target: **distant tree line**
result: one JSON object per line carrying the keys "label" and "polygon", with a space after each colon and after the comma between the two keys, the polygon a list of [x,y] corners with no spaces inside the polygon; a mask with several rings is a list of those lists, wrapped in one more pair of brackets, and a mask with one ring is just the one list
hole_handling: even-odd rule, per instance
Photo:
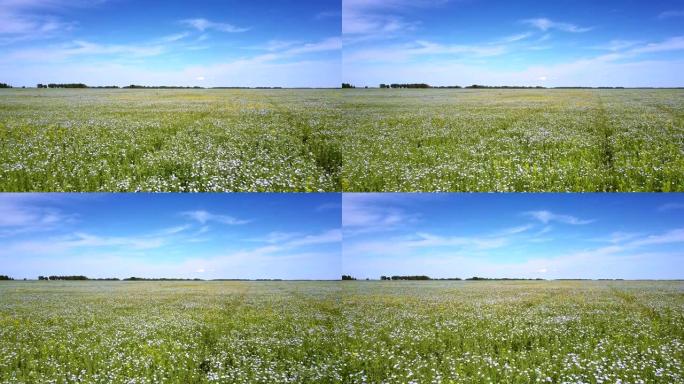
{"label": "distant tree line", "polygon": [[342,280],[357,280],[356,278],[349,275],[342,275]]}
{"label": "distant tree line", "polygon": [[0,83],[0,88],[12,88],[12,86],[5,83]]}
{"label": "distant tree line", "polygon": [[401,84],[393,83],[395,84],[380,84],[380,88],[431,88],[431,86],[427,84],[423,83],[419,83]]}
{"label": "distant tree line", "polygon": [[405,276],[396,275],[392,276],[381,276],[381,280],[430,280],[432,279],[428,276],[422,275],[409,275]]}
{"label": "distant tree line", "polygon": [[132,85],[125,86],[122,88],[127,89],[204,89],[203,87],[197,86],[191,86],[193,87],[187,86],[147,86],[131,84]]}
{"label": "distant tree line", "polygon": [[[463,280],[457,277],[443,278],[431,278],[425,275],[409,275],[405,276],[401,275],[386,276],[384,275],[380,277],[380,280],[432,280],[455,281]],[[464,280],[472,281],[487,280],[545,280],[540,278],[533,279],[517,278],[489,278],[473,276]]]}
{"label": "distant tree line", "polygon": [[174,278],[150,278],[134,277],[130,277],[128,278],[124,278],[123,281],[203,281],[202,279],[196,278],[192,279]]}
{"label": "distant tree line", "polygon": [[465,279],[465,280],[472,281],[484,281],[482,280],[491,281],[539,281],[544,280],[546,279],[538,278],[493,278],[479,277],[475,276],[470,278]]}
{"label": "distant tree line", "polygon": [[[421,83],[401,84],[389,84],[381,83],[378,88],[416,88],[459,89],[463,88],[468,89],[628,89],[625,87],[588,87],[576,86],[554,87],[549,88],[542,86],[510,86],[506,85],[500,86],[491,86],[475,84],[463,87],[458,85],[438,86],[432,86],[428,84]],[[640,87],[638,88],[629,88],[632,89],[657,89],[652,87]],[[668,89],[681,89],[673,86],[673,88],[665,88]]]}
{"label": "distant tree line", "polygon": [[37,83],[37,88],[88,88],[88,86],[82,83],[50,83],[46,85],[44,84],[39,83],[38,85]]}
{"label": "distant tree line", "polygon": [[342,87],[343,89],[352,88],[357,88],[353,85],[348,83],[342,83]]}
{"label": "distant tree line", "polygon": [[72,275],[62,276],[53,275],[49,276],[38,276],[38,280],[89,280],[86,276],[80,275]]}
{"label": "distant tree line", "polygon": [[0,275],[0,280],[13,280],[15,279],[6,275]]}

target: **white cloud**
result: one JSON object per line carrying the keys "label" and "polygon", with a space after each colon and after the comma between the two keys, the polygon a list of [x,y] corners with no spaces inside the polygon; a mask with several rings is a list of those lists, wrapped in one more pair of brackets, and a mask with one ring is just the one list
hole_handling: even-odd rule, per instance
{"label": "white cloud", "polygon": [[503,45],[489,45],[485,44],[477,45],[453,44],[440,44],[424,40],[420,40],[411,43],[379,48],[371,48],[353,51],[344,53],[344,63],[365,62],[397,62],[406,61],[416,57],[423,58],[431,55],[435,56],[444,55],[459,56],[456,58],[475,58],[490,57],[502,55],[508,52],[508,48]]}
{"label": "white cloud", "polygon": [[203,225],[209,222],[215,222],[223,224],[232,225],[239,225],[246,224],[252,221],[248,220],[244,220],[240,219],[230,216],[226,215],[216,214],[203,210],[195,210],[193,211],[186,211],[181,213],[181,215],[188,218],[196,221]]}
{"label": "white cloud", "polygon": [[634,40],[622,40],[616,39],[618,40],[612,40],[607,44],[594,47],[596,49],[615,51],[621,51],[633,47],[637,45],[642,44],[642,41]]}
{"label": "white cloud", "polygon": [[406,213],[403,209],[391,206],[376,204],[363,198],[352,198],[351,195],[343,196],[342,225],[346,232],[350,234],[359,233],[391,230],[408,223],[415,221],[415,216]]}
{"label": "white cloud", "polygon": [[556,222],[573,225],[583,225],[588,224],[594,222],[594,220],[586,220],[580,219],[574,216],[569,215],[557,214],[550,211],[544,210],[535,211],[525,212],[524,214],[533,218],[547,225],[550,222]]}
{"label": "white cloud", "polygon": [[301,46],[289,48],[282,53],[285,55],[298,55],[308,53],[331,51],[342,50],[342,40],[338,37],[331,37],[320,41],[312,43],[306,43],[301,45]]}
{"label": "white cloud", "polygon": [[49,47],[21,49],[9,52],[6,57],[0,59],[7,62],[26,61],[40,62],[51,61],[59,61],[78,56],[108,57],[114,55],[128,57],[143,57],[156,56],[166,52],[166,46],[159,44],[142,45],[134,44],[98,44],[83,40],[76,40],[69,43],[65,43]]}
{"label": "white cloud", "polygon": [[661,13],[658,15],[658,19],[662,19],[661,20],[665,19],[681,17],[684,17],[684,10],[668,10],[670,11],[665,11]]}
{"label": "white cloud", "polygon": [[44,231],[54,229],[69,223],[73,222],[75,216],[66,214],[57,208],[47,207],[37,204],[30,204],[31,197],[27,195],[27,199],[19,198],[14,199],[8,198],[0,199],[0,237],[12,236],[23,233],[38,231]]}
{"label": "white cloud", "polygon": [[647,53],[662,52],[671,51],[684,50],[684,36],[675,36],[667,39],[661,42],[655,43],[650,43],[640,47],[635,48],[629,51],[631,53],[638,53],[636,54]]}
{"label": "white cloud", "polygon": [[372,39],[380,39],[389,38],[398,34],[415,29],[420,23],[413,21],[407,21],[402,14],[416,8],[435,7],[446,2],[442,0],[417,0],[413,1],[401,0],[344,0],[342,4],[342,34],[354,37],[345,41],[348,43]]}
{"label": "white cloud", "polygon": [[10,44],[22,41],[45,39],[62,36],[73,28],[76,23],[64,20],[53,14],[56,10],[62,10],[68,8],[91,7],[99,4],[104,1],[66,0],[0,0],[0,45]]}
{"label": "white cloud", "polygon": [[664,211],[677,210],[684,209],[684,203],[667,203],[662,205],[657,209],[660,211]]}
{"label": "white cloud", "polygon": [[314,235],[309,235],[299,238],[291,240],[285,243],[284,246],[290,248],[302,247],[306,246],[322,244],[333,243],[340,243],[342,240],[342,235],[341,230],[337,229],[333,229]]}
{"label": "white cloud", "polygon": [[181,23],[185,25],[193,28],[201,32],[208,30],[213,30],[221,32],[234,33],[247,32],[250,28],[237,27],[231,24],[225,23],[215,22],[202,18],[197,18],[193,19],[189,19],[181,20]]}
{"label": "white cloud", "polygon": [[684,227],[679,229],[674,229],[662,234],[649,236],[629,242],[626,246],[635,247],[642,247],[648,245],[659,245],[676,243],[680,243],[684,242]]}
{"label": "white cloud", "polygon": [[518,34],[517,34],[505,37],[499,41],[502,43],[511,43],[523,40],[528,38],[532,36],[533,34],[529,32]]}
{"label": "white cloud", "polygon": [[520,21],[523,23],[531,26],[545,32],[553,29],[566,32],[577,33],[589,32],[593,28],[580,27],[574,24],[562,22],[556,22],[551,20],[547,18],[535,18],[533,19],[527,19]]}
{"label": "white cloud", "polygon": [[486,234],[465,236],[461,235],[452,236],[446,235],[440,235],[424,232],[417,232],[411,235],[401,236],[379,240],[373,240],[354,242],[345,242],[345,255],[353,257],[361,255],[383,255],[388,256],[392,255],[398,258],[419,254],[428,248],[432,254],[436,248],[449,248],[453,254],[471,254],[494,249],[498,249],[509,245],[519,240],[521,235],[531,229],[534,225],[523,225],[504,229]]}
{"label": "white cloud", "polygon": [[187,32],[181,32],[183,33],[179,33],[166,36],[162,37],[160,40],[164,42],[173,42],[181,40],[191,35]]}

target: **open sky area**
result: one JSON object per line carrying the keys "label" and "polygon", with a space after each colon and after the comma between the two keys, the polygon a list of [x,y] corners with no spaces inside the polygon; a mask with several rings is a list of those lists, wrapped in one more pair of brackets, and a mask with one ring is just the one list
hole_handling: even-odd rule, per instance
{"label": "open sky area", "polygon": [[482,276],[486,277],[569,278],[681,279],[684,275],[684,196],[680,194],[600,194],[343,194],[343,272],[360,278],[378,278],[382,275],[428,275],[434,278]]}
{"label": "open sky area", "polygon": [[663,87],[684,86],[684,11],[684,2],[677,0],[604,0],[511,1],[497,0],[343,0],[343,80],[359,86],[377,86],[381,83],[428,83],[432,85],[461,85],[590,86]]}
{"label": "open sky area", "polygon": [[85,275],[92,278],[113,277],[174,277],[210,279],[221,278],[339,279],[341,238],[340,223],[340,194],[270,194],[266,193],[224,194],[13,194],[2,193],[0,199],[0,273],[14,277],[35,279],[38,275]]}
{"label": "open sky area", "polygon": [[38,83],[60,83],[81,82],[92,86],[110,85],[253,86],[312,87],[338,87],[340,82],[341,30],[341,2],[337,0],[178,1],[171,0],[0,0],[0,48],[3,53],[0,59],[0,81],[16,86],[34,86]]}

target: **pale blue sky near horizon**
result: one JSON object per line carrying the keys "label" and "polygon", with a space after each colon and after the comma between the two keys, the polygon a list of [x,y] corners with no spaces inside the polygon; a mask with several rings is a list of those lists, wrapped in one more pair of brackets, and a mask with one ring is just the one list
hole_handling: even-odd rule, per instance
{"label": "pale blue sky near horizon", "polygon": [[120,194],[0,193],[0,275],[33,279],[40,275],[85,275],[93,278],[138,276],[143,277],[217,278],[338,279],[341,273],[374,280],[383,275],[428,275],[435,278],[452,277],[577,278],[684,279],[684,193],[658,194],[581,194],[351,193]]}
{"label": "pale blue sky near horizon", "polygon": [[93,278],[116,277],[170,277],[211,279],[220,278],[338,279],[340,270],[340,194],[227,193],[221,194],[125,194],[1,193],[0,198],[0,274],[14,277],[34,279],[40,275],[83,275]]}
{"label": "pale blue sky near horizon", "polygon": [[684,87],[684,2],[677,0],[636,1],[614,0],[599,1],[585,0],[533,1],[475,0],[344,0],[342,4],[343,14],[343,80],[359,86],[376,86],[380,83],[428,83],[432,85],[472,85],[577,86]]}
{"label": "pale blue sky near horizon", "polygon": [[15,86],[34,86],[38,83],[84,83],[95,86],[139,84],[143,85],[226,86],[339,87],[341,47],[341,2],[337,0],[266,0],[244,1],[234,0],[193,2],[173,0],[0,0],[0,44],[3,54],[0,58],[0,81]]}
{"label": "pale blue sky near horizon", "polygon": [[583,194],[464,194],[344,193],[343,198],[343,272],[359,278],[378,278],[383,275],[426,275],[435,278],[483,276],[493,278],[567,278],[684,279],[684,194],[674,193],[617,194],[613,193]]}

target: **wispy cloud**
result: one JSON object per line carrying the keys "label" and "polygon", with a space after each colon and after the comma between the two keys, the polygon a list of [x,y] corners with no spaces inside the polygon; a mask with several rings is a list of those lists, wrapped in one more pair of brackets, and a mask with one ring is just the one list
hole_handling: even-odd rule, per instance
{"label": "wispy cloud", "polygon": [[331,11],[326,11],[318,13],[314,18],[317,20],[321,20],[333,18],[338,20],[341,16],[341,12],[338,10],[333,10]]}
{"label": "wispy cloud", "polygon": [[317,42],[315,42],[302,44],[302,45],[289,48],[282,52],[283,55],[298,55],[310,53],[320,52],[342,50],[342,42],[341,38],[337,37],[330,37]]}
{"label": "wispy cloud", "polygon": [[130,44],[126,45],[118,44],[100,44],[82,40],[76,40],[69,43],[65,43],[49,47],[23,49],[9,52],[5,58],[0,58],[0,60],[7,61],[37,61],[41,62],[48,61],[59,61],[68,59],[74,57],[82,57],[86,56],[99,57],[110,57],[114,56],[130,58],[140,58],[160,55],[166,52],[166,46],[159,44]]}
{"label": "wispy cloud", "polygon": [[654,43],[650,43],[643,46],[637,47],[629,51],[629,53],[649,53],[671,51],[684,50],[684,36],[676,36],[667,39],[663,41]]}
{"label": "wispy cloud", "polygon": [[501,43],[511,43],[527,39],[532,36],[533,36],[533,33],[529,32],[525,32],[527,33],[523,33],[507,36],[505,37],[500,40]]}
{"label": "wispy cloud", "polygon": [[165,42],[173,42],[178,41],[187,37],[191,34],[187,32],[181,32],[183,33],[178,33],[165,36],[160,39],[160,41]]}
{"label": "wispy cloud", "polygon": [[185,217],[193,220],[198,222],[203,225],[209,222],[214,222],[229,225],[242,225],[251,222],[250,220],[245,220],[236,218],[232,216],[212,213],[205,210],[196,210],[192,211],[185,211],[180,214]]}
{"label": "wispy cloud", "polygon": [[487,45],[443,44],[422,40],[411,43],[380,48],[373,48],[358,50],[344,55],[345,62],[368,62],[379,61],[384,62],[401,61],[405,61],[415,57],[423,58],[426,56],[438,56],[442,55],[447,56],[465,58],[477,58],[498,56],[504,54],[508,51],[507,47],[503,45]]}
{"label": "wispy cloud", "polygon": [[684,203],[667,203],[658,207],[658,211],[662,211],[681,210],[684,209]]}
{"label": "wispy cloud", "polygon": [[583,225],[592,223],[595,220],[586,220],[578,218],[574,216],[561,214],[557,214],[550,211],[544,210],[537,211],[524,212],[524,215],[529,216],[547,225],[550,222],[556,222],[573,225]]}
{"label": "wispy cloud", "polygon": [[644,42],[637,40],[616,40],[612,40],[606,44],[593,47],[596,49],[614,51],[621,51],[641,44]]}
{"label": "wispy cloud", "polygon": [[658,15],[658,19],[664,20],[665,19],[675,18],[680,17],[684,17],[684,10],[669,10],[663,12]]}
{"label": "wispy cloud", "polygon": [[64,225],[73,222],[75,216],[67,214],[56,208],[43,206],[39,204],[31,204],[26,202],[25,199],[20,198],[16,199],[0,199],[0,237],[11,236],[23,233],[50,230]]}
{"label": "wispy cloud", "polygon": [[520,21],[525,24],[538,29],[545,32],[549,30],[557,30],[565,32],[576,33],[581,33],[588,32],[594,28],[588,27],[581,27],[571,23],[553,21],[547,18],[535,18],[522,20]]}
{"label": "wispy cloud", "polygon": [[284,246],[289,247],[301,247],[321,244],[336,243],[340,243],[342,240],[342,234],[341,230],[337,229],[333,229],[317,234],[311,235],[307,235],[299,238],[295,238],[288,241],[284,243]]}
{"label": "wispy cloud", "polygon": [[626,244],[627,246],[634,247],[640,247],[650,245],[659,245],[676,243],[680,243],[684,242],[684,228],[680,228],[678,229],[674,229],[662,234],[655,235],[651,235],[646,237],[633,240]]}
{"label": "wispy cloud", "polygon": [[215,22],[202,18],[195,18],[193,19],[186,19],[179,21],[184,25],[191,27],[201,32],[208,30],[212,30],[221,32],[232,33],[239,33],[248,31],[251,28],[240,27],[227,23]]}
{"label": "wispy cloud", "polygon": [[406,213],[401,207],[383,205],[377,204],[372,195],[365,196],[356,194],[357,195],[343,195],[342,225],[345,231],[349,234],[392,230],[404,224],[409,224],[417,219],[416,215]]}
{"label": "wispy cloud", "polygon": [[416,21],[408,21],[403,15],[412,9],[437,6],[446,3],[441,0],[417,0],[413,1],[401,0],[344,0],[342,4],[342,33],[354,38],[345,40],[349,43],[371,39],[380,39],[392,37],[403,32],[415,29],[420,23]]}
{"label": "wispy cloud", "polygon": [[71,8],[79,8],[96,6],[104,2],[103,0],[97,1],[73,0],[0,0],[0,45],[12,44],[23,41],[44,39],[62,36],[76,26],[76,22],[64,20],[55,14],[56,11]]}

